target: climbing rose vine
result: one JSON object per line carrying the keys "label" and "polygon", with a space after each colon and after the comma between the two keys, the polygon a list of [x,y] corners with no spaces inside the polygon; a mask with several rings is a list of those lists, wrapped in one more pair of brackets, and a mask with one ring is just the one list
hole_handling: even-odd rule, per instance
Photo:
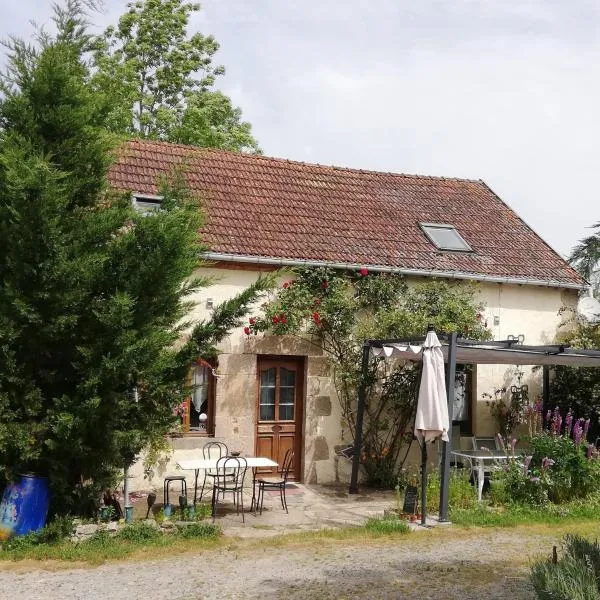
{"label": "climbing rose vine", "polygon": [[[350,441],[354,438],[357,392],[361,377],[361,354],[363,340],[424,335],[429,322],[440,332],[458,331],[473,339],[486,339],[490,336],[481,317],[483,306],[477,300],[477,287],[467,284],[451,284],[435,280],[409,287],[402,276],[372,272],[363,267],[355,271],[342,271],[325,268],[295,269],[263,307],[263,316],[251,318],[243,331],[249,336],[265,332],[280,335],[293,335],[308,338],[321,347],[331,363],[335,386],[342,411],[342,439]],[[402,451],[412,439],[412,426],[420,368],[410,363],[391,363],[373,357],[370,362],[366,381],[367,399],[361,454],[370,484],[393,487],[400,464]]]}

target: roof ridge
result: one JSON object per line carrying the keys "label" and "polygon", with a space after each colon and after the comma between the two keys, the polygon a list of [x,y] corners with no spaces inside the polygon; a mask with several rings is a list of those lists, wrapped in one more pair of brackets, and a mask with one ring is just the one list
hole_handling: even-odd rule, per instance
{"label": "roof ridge", "polygon": [[443,181],[450,181],[472,183],[483,183],[481,179],[415,174],[386,171],[380,171],[372,169],[360,169],[356,168],[301,161],[285,158],[238,152],[214,148],[202,147],[159,140],[147,140],[139,138],[132,138],[124,142],[124,145],[130,146],[136,143],[143,146],[157,145],[165,147],[178,148],[194,152],[198,152],[225,155],[244,159],[261,160],[303,166],[309,166],[340,171],[353,173],[385,175],[409,179]]}

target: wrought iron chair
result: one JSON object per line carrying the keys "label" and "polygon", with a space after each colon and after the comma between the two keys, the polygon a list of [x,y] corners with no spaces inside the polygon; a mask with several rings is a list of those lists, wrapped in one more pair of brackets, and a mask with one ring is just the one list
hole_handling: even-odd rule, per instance
{"label": "wrought iron chair", "polygon": [[[222,442],[212,441],[205,444],[202,451],[204,459],[212,459],[216,458],[219,459],[228,455],[228,449],[226,444]],[[206,469],[204,472],[204,476],[200,498],[201,502],[204,491],[207,478],[211,478],[214,486],[214,481],[217,475],[216,469]]]}
{"label": "wrought iron chair", "polygon": [[294,452],[292,449],[288,449],[284,457],[283,464],[280,471],[281,477],[279,478],[258,478],[257,483],[259,488],[258,493],[257,504],[260,508],[260,514],[262,514],[264,497],[265,490],[279,490],[282,507],[289,515],[285,492],[290,470],[292,469],[294,457]]}
{"label": "wrought iron chair", "polygon": [[218,460],[214,480],[212,498],[212,516],[214,521],[216,517],[219,494],[221,493],[224,499],[226,493],[231,493],[236,509],[236,514],[239,514],[241,506],[242,517],[242,521],[245,522],[243,500],[243,488],[245,476],[247,469],[247,462],[245,458],[241,457],[224,456]]}

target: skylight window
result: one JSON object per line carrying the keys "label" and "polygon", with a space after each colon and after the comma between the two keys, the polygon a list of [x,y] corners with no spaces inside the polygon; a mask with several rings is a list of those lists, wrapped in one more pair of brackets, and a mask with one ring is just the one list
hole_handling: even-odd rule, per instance
{"label": "skylight window", "polygon": [[160,210],[163,198],[160,196],[145,194],[134,194],[132,198],[132,203],[135,209],[144,214],[150,214],[158,210]]}
{"label": "skylight window", "polygon": [[438,249],[442,250],[468,252],[474,251],[457,231],[454,226],[446,224],[426,223],[419,223],[420,227],[429,239]]}

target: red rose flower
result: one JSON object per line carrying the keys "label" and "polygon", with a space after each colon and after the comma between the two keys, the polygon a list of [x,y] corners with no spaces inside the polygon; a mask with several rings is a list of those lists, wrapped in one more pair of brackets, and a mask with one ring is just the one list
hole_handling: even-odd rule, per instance
{"label": "red rose flower", "polygon": [[324,280],[324,282],[323,280],[321,286],[323,289],[327,289],[328,287],[328,282]]}
{"label": "red rose flower", "polygon": [[272,319],[273,324],[276,325],[279,323],[279,318],[276,316],[275,315]]}
{"label": "red rose flower", "polygon": [[284,282],[282,286],[285,289],[289,288],[289,282]]}
{"label": "red rose flower", "polygon": [[244,328],[244,333],[249,336],[251,332],[249,327],[247,326],[245,327]]}
{"label": "red rose flower", "polygon": [[256,318],[253,317],[249,319],[249,321],[250,325],[254,325],[256,322]]}
{"label": "red rose flower", "polygon": [[279,319],[282,324],[286,324],[287,322],[286,317],[284,313],[282,313],[281,315],[280,313]]}
{"label": "red rose flower", "polygon": [[362,268],[361,268],[359,272],[362,277],[363,275],[363,277],[368,275],[368,269],[364,267]]}
{"label": "red rose flower", "polygon": [[321,303],[321,299],[319,298],[315,298],[314,300],[314,304],[316,305],[320,305]]}
{"label": "red rose flower", "polygon": [[321,325],[321,321],[319,313],[315,311],[312,316],[313,318],[313,320],[317,326],[319,326]]}

